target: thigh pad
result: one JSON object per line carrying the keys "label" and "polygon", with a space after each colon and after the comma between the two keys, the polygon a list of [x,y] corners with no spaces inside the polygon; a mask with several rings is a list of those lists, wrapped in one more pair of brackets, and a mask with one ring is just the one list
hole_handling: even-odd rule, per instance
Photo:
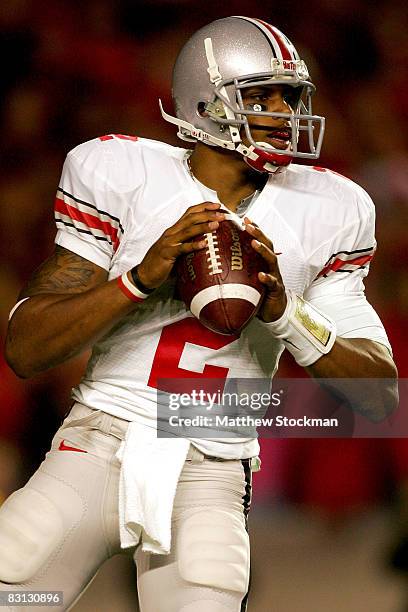
{"label": "thigh pad", "polygon": [[62,540],[63,536],[63,521],[58,509],[46,496],[34,489],[26,487],[12,494],[6,501],[0,509],[0,580],[11,584],[24,582],[33,577],[45,562],[51,553]]}
{"label": "thigh pad", "polygon": [[176,554],[180,575],[184,580],[201,585],[219,589],[236,591],[245,595],[248,589],[250,557],[249,548],[249,538],[245,526],[244,518],[232,513],[218,509],[209,508],[200,510],[181,518],[177,537]]}

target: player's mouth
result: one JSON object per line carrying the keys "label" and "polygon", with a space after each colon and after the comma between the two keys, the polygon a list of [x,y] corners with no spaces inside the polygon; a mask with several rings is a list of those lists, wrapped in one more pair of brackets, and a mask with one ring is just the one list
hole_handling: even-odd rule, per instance
{"label": "player's mouth", "polygon": [[268,142],[276,148],[284,150],[287,149],[291,142],[291,130],[288,128],[278,128],[269,132],[267,135]]}

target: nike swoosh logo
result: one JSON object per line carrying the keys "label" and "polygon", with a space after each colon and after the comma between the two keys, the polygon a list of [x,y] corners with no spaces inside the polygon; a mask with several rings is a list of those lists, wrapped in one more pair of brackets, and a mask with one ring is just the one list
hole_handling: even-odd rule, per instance
{"label": "nike swoosh logo", "polygon": [[77,448],[70,446],[66,445],[64,440],[62,440],[59,445],[58,450],[63,451],[74,451],[78,452],[87,453],[88,451]]}

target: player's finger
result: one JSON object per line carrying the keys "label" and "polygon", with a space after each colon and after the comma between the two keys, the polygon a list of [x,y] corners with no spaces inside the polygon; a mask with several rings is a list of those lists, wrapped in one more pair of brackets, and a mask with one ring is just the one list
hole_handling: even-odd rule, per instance
{"label": "player's finger", "polygon": [[272,274],[268,274],[263,272],[259,272],[258,275],[259,280],[265,285],[266,285],[269,290],[272,291],[276,290],[278,287],[278,279],[274,276]]}
{"label": "player's finger", "polygon": [[198,224],[214,221],[218,221],[219,222],[225,219],[225,214],[217,211],[203,211],[201,212],[194,213],[181,220],[178,226],[177,231],[182,230],[191,226],[194,226]]}
{"label": "player's finger", "polygon": [[250,217],[245,216],[244,219],[244,223],[246,224],[250,224],[257,228],[259,227],[254,221],[249,218]]}
{"label": "player's finger", "polygon": [[180,219],[180,220],[193,214],[201,212],[208,210],[211,211],[218,210],[221,206],[221,204],[216,202],[210,202],[206,201],[189,207],[185,212]]}
{"label": "player's finger", "polygon": [[[225,214],[214,210],[210,211],[206,210],[192,213],[186,217],[182,217],[175,225],[168,229],[165,233],[167,235],[173,236],[191,226],[196,226],[200,224],[208,222],[208,223],[216,221],[220,222],[225,219]],[[217,228],[218,226],[213,225],[210,231]],[[208,232],[208,229],[204,230]]]}
{"label": "player's finger", "polygon": [[269,270],[273,272],[276,271],[277,265],[277,256],[267,245],[255,239],[251,241],[252,247],[263,257],[266,262],[268,266]]}
{"label": "player's finger", "polygon": [[207,243],[206,240],[201,240],[197,241],[185,242],[180,245],[180,254],[188,253],[193,251],[200,250],[207,247]]}
{"label": "player's finger", "polygon": [[273,251],[273,245],[271,240],[256,226],[250,223],[246,223],[245,226],[245,230],[258,241],[264,244],[270,249]]}
{"label": "player's finger", "polygon": [[185,242],[173,245],[168,247],[164,250],[162,254],[168,259],[176,259],[179,255],[185,254],[205,248],[207,244],[206,240],[195,241]]}
{"label": "player's finger", "polygon": [[211,222],[197,224],[197,225],[190,226],[168,236],[167,241],[169,245],[181,243],[188,241],[192,238],[200,235],[209,233],[217,229],[219,225],[219,221],[209,221]]}
{"label": "player's finger", "polygon": [[188,208],[187,209],[183,216],[187,215],[191,215],[192,213],[199,212],[203,210],[216,210],[219,208],[221,208],[221,204],[218,202],[200,202],[200,204],[194,204]]}

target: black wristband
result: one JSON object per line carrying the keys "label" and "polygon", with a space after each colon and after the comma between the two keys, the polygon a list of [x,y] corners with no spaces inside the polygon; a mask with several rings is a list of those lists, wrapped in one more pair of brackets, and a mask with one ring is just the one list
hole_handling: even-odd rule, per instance
{"label": "black wristband", "polygon": [[134,284],[138,290],[147,295],[152,293],[155,289],[150,289],[145,286],[141,281],[138,275],[138,274],[137,270],[138,266],[134,266],[130,271],[132,278]]}

